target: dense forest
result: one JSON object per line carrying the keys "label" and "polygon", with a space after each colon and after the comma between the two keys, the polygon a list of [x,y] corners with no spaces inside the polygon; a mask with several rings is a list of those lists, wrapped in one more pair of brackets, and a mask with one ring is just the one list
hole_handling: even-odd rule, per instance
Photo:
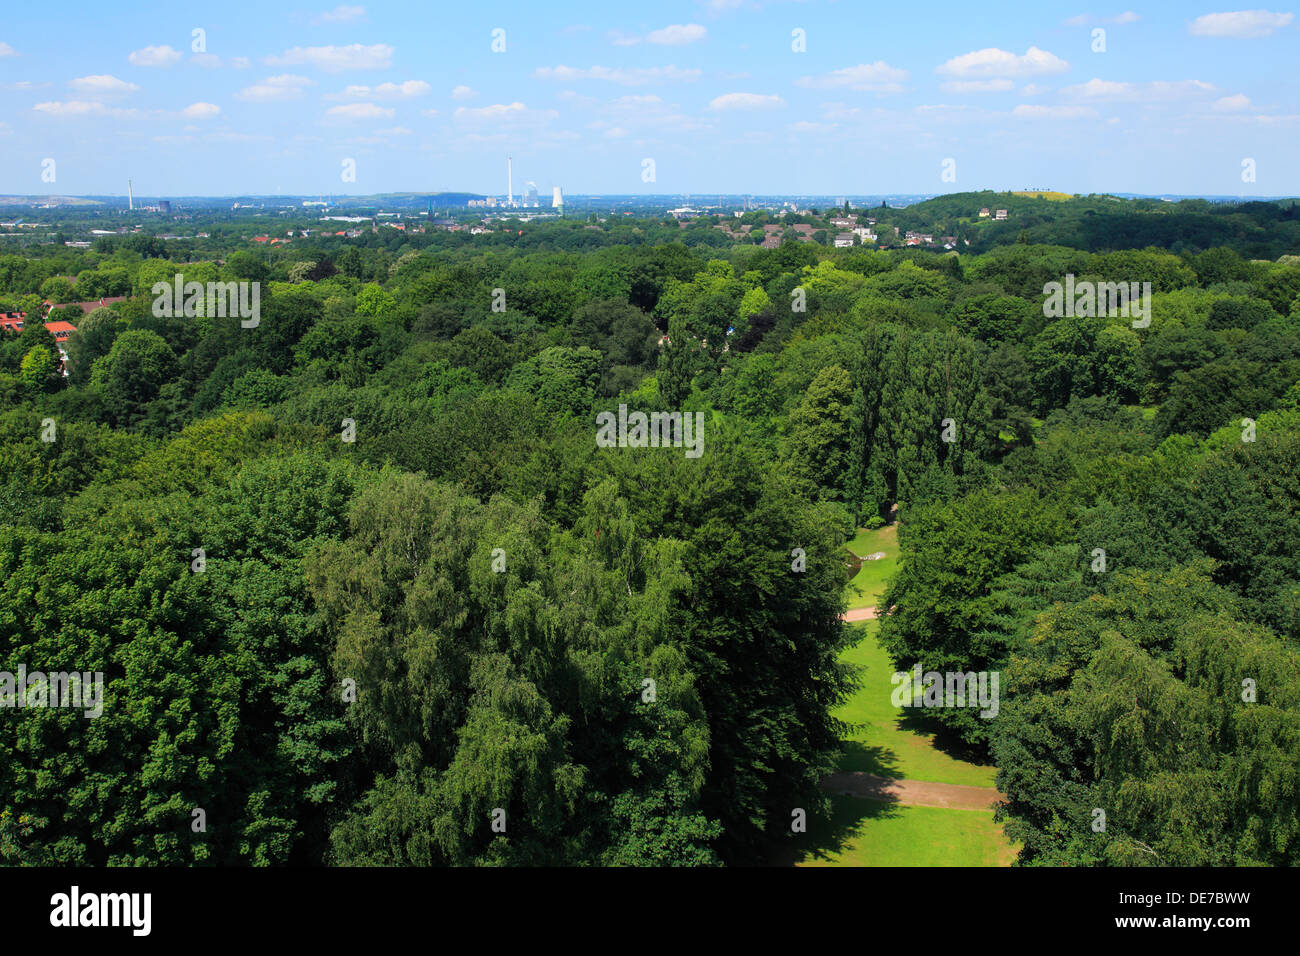
{"label": "dense forest", "polygon": [[[828,812],[819,780],[832,768],[844,728],[831,712],[861,677],[843,662],[847,539],[897,516],[904,557],[881,602],[880,639],[900,669],[1001,672],[1003,701],[996,720],[959,707],[934,711],[952,735],[997,764],[1003,820],[1024,865],[1294,865],[1300,862],[1300,248],[1295,208],[1270,205],[1133,212],[1117,232],[1099,198],[1023,209],[954,252],[731,242],[711,226],[652,222],[524,224],[486,236],[376,234],[262,249],[232,239],[213,257],[147,236],[105,239],[86,251],[39,245],[0,255],[0,306],[75,324],[64,351],[38,320],[0,342],[0,667],[104,672],[103,716],[49,707],[0,721],[0,862],[7,864],[714,865],[768,862],[791,840],[791,811]],[[704,413],[703,449],[598,447],[595,416],[620,411]],[[153,286],[181,274],[186,282],[260,282],[261,319],[155,314]],[[1046,316],[1044,286],[1065,280],[1151,284],[1149,325],[1115,315]],[[953,214],[942,199],[891,213],[902,226],[948,223]],[[65,303],[123,297],[88,313]]]}

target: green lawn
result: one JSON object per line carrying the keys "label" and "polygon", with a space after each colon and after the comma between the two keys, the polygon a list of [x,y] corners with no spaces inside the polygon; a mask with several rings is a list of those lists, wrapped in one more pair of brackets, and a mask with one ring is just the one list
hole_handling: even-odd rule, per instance
{"label": "green lawn", "polygon": [[[791,838],[790,851],[798,866],[1009,866],[1017,853],[993,819],[993,811],[911,806],[832,795],[833,816],[829,821],[811,821],[810,833]],[[844,739],[838,768],[903,779],[993,787],[996,767],[972,762],[962,747],[920,711],[896,707],[891,703],[893,666],[876,640],[878,622],[866,621],[853,626],[861,640],[843,653],[844,660],[858,667],[858,688],[835,714],[851,726]],[[874,606],[898,560],[896,525],[875,530],[860,532],[847,547],[860,556],[883,550],[887,558],[865,563],[849,587],[850,607]]]}
{"label": "green lawn", "polygon": [[1000,826],[994,823],[992,811],[965,810],[888,804],[859,798],[833,796],[833,815],[830,821],[812,827],[808,835],[809,847],[797,866],[1009,866],[1016,851],[1002,835]]}
{"label": "green lawn", "polygon": [[848,549],[861,557],[881,551],[887,555],[884,559],[864,562],[861,569],[851,582],[847,592],[850,609],[875,606],[889,577],[896,567],[898,555],[897,528],[896,523],[871,531],[860,530],[856,537],[846,545]]}
{"label": "green lawn", "polygon": [[962,749],[956,746],[946,747],[946,736],[940,727],[917,710],[894,707],[891,702],[893,666],[875,639],[878,622],[867,621],[855,626],[863,639],[844,653],[843,659],[860,667],[858,690],[836,711],[836,716],[853,725],[845,740],[839,769],[869,772],[884,776],[944,783],[993,786],[996,767],[968,762]]}

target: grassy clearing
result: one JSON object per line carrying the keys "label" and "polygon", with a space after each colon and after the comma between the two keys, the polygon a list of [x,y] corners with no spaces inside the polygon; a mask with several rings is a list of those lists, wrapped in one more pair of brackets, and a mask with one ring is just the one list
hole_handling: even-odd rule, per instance
{"label": "grassy clearing", "polygon": [[886,582],[896,569],[898,557],[897,524],[892,524],[872,531],[860,530],[857,536],[845,546],[859,557],[883,551],[887,556],[880,560],[864,562],[860,570],[851,581],[847,592],[850,609],[875,606],[885,587]]}
{"label": "grassy clearing", "polygon": [[[833,794],[831,820],[812,820],[809,834],[791,837],[789,861],[801,866],[1008,866],[1014,859],[1017,849],[1006,839],[991,810],[968,810],[904,805]],[[881,776],[932,782],[993,787],[996,767],[971,761],[969,753],[920,712],[891,704],[893,666],[876,639],[878,621],[866,621],[854,626],[861,640],[843,653],[843,659],[857,667],[859,686],[835,714],[849,725],[838,764],[840,770],[869,772]],[[859,533],[847,547],[860,557],[882,550],[887,558],[865,563],[848,588],[850,607],[874,607],[898,561],[896,525]]]}
{"label": "grassy clearing", "polygon": [[1075,197],[1071,194],[1055,191],[1013,191],[1014,195],[1036,198],[1040,198],[1055,201],[1065,201]]}
{"label": "grassy clearing", "polygon": [[859,667],[859,689],[837,711],[836,716],[852,725],[844,740],[844,752],[839,764],[841,770],[870,772],[882,776],[945,783],[993,787],[996,770],[995,766],[970,762],[964,748],[952,743],[941,727],[917,710],[894,707],[891,702],[893,665],[875,640],[877,621],[865,621],[856,626],[863,639],[844,653],[843,659]]}
{"label": "grassy clearing", "polygon": [[1015,850],[1002,835],[1000,826],[994,823],[992,811],[965,810],[889,804],[857,798],[835,796],[831,821],[812,826],[808,838],[809,847],[797,866],[1008,866],[1014,860]]}

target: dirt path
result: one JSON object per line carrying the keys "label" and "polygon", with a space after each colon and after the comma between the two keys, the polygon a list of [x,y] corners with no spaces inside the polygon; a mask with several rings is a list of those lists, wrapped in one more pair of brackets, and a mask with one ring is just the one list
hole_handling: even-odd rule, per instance
{"label": "dirt path", "polygon": [[873,607],[851,609],[841,616],[841,620],[848,622],[856,622],[866,620],[872,620],[877,618],[877,610]]}
{"label": "dirt path", "polygon": [[833,793],[907,805],[911,805],[976,810],[990,809],[1003,796],[994,788],[885,778],[862,772],[838,772],[823,778],[821,785],[823,789]]}

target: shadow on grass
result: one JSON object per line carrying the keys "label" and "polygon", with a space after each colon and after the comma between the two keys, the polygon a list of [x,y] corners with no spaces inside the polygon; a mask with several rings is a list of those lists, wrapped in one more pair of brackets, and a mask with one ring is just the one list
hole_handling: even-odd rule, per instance
{"label": "shadow on grass", "polygon": [[861,834],[865,823],[870,820],[893,818],[899,816],[899,806],[894,798],[879,800],[831,794],[831,813],[829,819],[810,817],[808,833],[792,834],[773,849],[769,857],[769,866],[787,866],[814,861],[830,860],[845,852]]}
{"label": "shadow on grass", "polygon": [[882,777],[897,778],[902,776],[895,752],[887,747],[869,746],[857,741],[847,740],[842,742],[842,749],[838,765],[841,771],[857,771],[869,773]]}
{"label": "shadow on grass", "polygon": [[[829,819],[809,815],[807,834],[790,834],[770,847],[767,856],[769,866],[792,866],[800,862],[830,859],[845,851],[861,833],[863,825],[867,820],[890,818],[898,815],[897,800],[893,795],[881,793],[876,800],[827,789],[832,805]],[[837,765],[840,771],[859,771],[892,778],[899,777],[899,767],[895,753],[887,747],[865,745],[859,741],[846,740],[841,743],[842,750]]]}
{"label": "shadow on grass", "polygon": [[905,711],[897,720],[897,726],[903,730],[922,735],[932,735],[934,748],[957,760],[981,766],[994,766],[993,760],[985,748],[969,744],[962,739],[958,733],[921,709],[913,708]]}

